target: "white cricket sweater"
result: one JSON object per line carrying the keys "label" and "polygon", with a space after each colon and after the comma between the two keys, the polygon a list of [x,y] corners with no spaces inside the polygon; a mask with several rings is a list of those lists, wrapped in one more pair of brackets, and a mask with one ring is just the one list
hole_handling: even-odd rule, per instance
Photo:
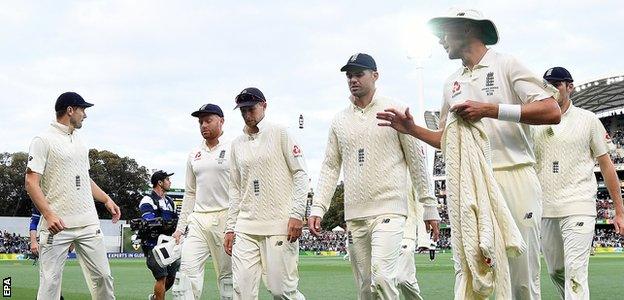
{"label": "white cricket sweater", "polygon": [[177,230],[184,232],[188,222],[188,216],[193,212],[215,212],[224,210],[229,208],[229,198],[228,194],[229,182],[229,169],[230,143],[226,141],[221,137],[219,143],[211,150],[203,139],[200,146],[192,150],[188,156],[187,161],[185,191],[184,198],[177,226]]}
{"label": "white cricket sweater", "polygon": [[255,134],[249,134],[244,129],[244,134],[235,139],[232,143],[230,154],[230,181],[229,186],[230,206],[226,223],[226,232],[233,231],[257,235],[286,235],[289,218],[303,219],[305,213],[308,188],[308,177],[305,170],[305,164],[301,148],[287,131],[285,127],[267,122],[263,120],[258,124],[259,132]]}
{"label": "white cricket sweater", "polygon": [[407,216],[408,170],[420,200],[425,206],[425,220],[438,219],[437,204],[433,196],[431,180],[429,176],[424,157],[424,150],[420,142],[412,136],[399,133],[391,128],[378,126],[376,113],[392,107],[405,111],[405,107],[381,96],[376,93],[368,106],[362,109],[352,103],[344,110],[334,117],[330,129],[326,152],[312,206],[311,215],[322,217],[328,210],[341,169],[344,168],[344,189],[345,220],[351,220],[376,216],[384,214],[395,214]]}
{"label": "white cricket sweater", "polygon": [[[41,175],[40,186],[52,210],[65,224],[67,228],[80,227],[93,224],[100,224],[95,206],[91,188],[91,181],[89,173],[90,166],[88,154],[88,150],[77,135],[75,129],[71,134],[68,127],[55,121],[49,129],[34,138],[29,148],[29,160],[27,166],[31,171]],[[42,217],[39,225],[43,228],[47,228],[47,221]]]}
{"label": "white cricket sweater", "polygon": [[606,154],[613,145],[604,127],[596,115],[589,111],[576,107],[571,104],[567,111],[562,115],[561,122],[557,125],[534,126],[535,153],[537,162],[536,167],[537,174],[542,186],[543,198],[543,217],[555,218],[576,215],[596,215],[596,201],[597,185],[594,170],[596,157]]}

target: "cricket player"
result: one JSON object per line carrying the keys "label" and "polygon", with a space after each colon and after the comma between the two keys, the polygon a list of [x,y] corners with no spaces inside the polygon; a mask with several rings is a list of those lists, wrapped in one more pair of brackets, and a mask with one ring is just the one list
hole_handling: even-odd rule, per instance
{"label": "cricket player", "polygon": [[229,206],[228,190],[229,184],[229,159],[230,143],[224,140],[223,133],[224,115],[222,109],[216,104],[205,104],[190,115],[198,119],[200,132],[202,136],[202,143],[190,153],[187,160],[185,194],[176,231],[173,236],[179,243],[183,233],[188,231],[182,247],[181,265],[176,282],[173,288],[175,299],[201,299],[205,264],[210,254],[212,257],[221,299],[232,299],[232,284],[231,257],[225,253],[222,244],[224,239],[225,223]]}
{"label": "cricket player", "polygon": [[232,256],[232,264],[234,299],[257,299],[259,285],[261,277],[266,278],[266,286],[275,299],[306,299],[298,289],[298,266],[299,244],[298,239],[301,235],[308,191],[308,178],[301,148],[283,126],[270,123],[264,119],[267,103],[264,94],[257,88],[250,87],[243,90],[236,98],[236,108],[240,108],[241,114],[246,124],[241,135],[232,142],[230,154],[230,177],[229,188],[230,206],[228,214],[224,244],[226,252]]}
{"label": "cricket player", "polygon": [[[409,110],[401,111],[392,108],[378,115],[379,119],[390,122],[379,125],[390,126],[401,132],[410,134],[436,148],[440,148],[441,138],[447,124],[452,122],[446,119],[459,117],[469,121],[482,120],[490,143],[494,176],[516,223],[528,247],[526,253],[509,259],[513,299],[540,299],[540,254],[539,237],[542,212],[542,192],[534,167],[535,161],[529,124],[558,124],[561,117],[561,112],[554,97],[556,90],[536,76],[511,56],[499,53],[486,47],[497,43],[498,35],[495,25],[478,11],[470,9],[451,9],[447,16],[430,19],[429,23],[450,59],[461,59],[463,65],[445,81],[440,119],[440,130],[432,131],[415,124]],[[456,288],[463,277],[456,258]]]}
{"label": "cricket player", "polygon": [[589,258],[595,229],[597,184],[594,172],[595,162],[598,162],[616,212],[613,223],[618,234],[624,235],[624,209],[622,202],[619,179],[608,152],[614,146],[602,123],[594,113],[575,106],[570,99],[574,86],[571,74],[564,67],[555,67],[547,70],[542,77],[559,90],[560,97],[558,102],[562,112],[561,122],[557,125],[534,126],[535,153],[537,162],[536,168],[543,190],[543,212],[541,230],[541,244],[548,271],[561,299],[589,299],[588,272]]}
{"label": "cricket player", "polygon": [[60,299],[62,272],[70,245],[73,243],[78,256],[82,257],[81,263],[84,275],[88,282],[92,299],[115,299],[112,276],[108,262],[103,237],[93,199],[103,203],[112,216],[113,223],[117,223],[121,215],[120,209],[114,202],[89,176],[89,164],[88,149],[82,142],[75,130],[82,128],[82,123],[86,117],[85,109],[93,105],[74,92],[67,92],[60,95],[55,103],[56,119],[45,132],[35,137],[30,146],[25,182],[26,190],[43,217],[40,221],[39,229],[40,244],[39,251],[40,281],[37,299]]}
{"label": "cricket player", "polygon": [[403,238],[406,217],[408,213],[408,175],[418,193],[419,200],[425,204],[424,219],[435,232],[437,240],[439,217],[424,157],[424,151],[419,141],[410,136],[377,126],[376,113],[388,107],[403,107],[393,101],[380,95],[376,90],[375,84],[379,76],[375,60],[369,54],[357,53],[350,57],[341,71],[346,72],[348,86],[351,93],[349,106],[334,117],[330,128],[326,152],[308,222],[308,226],[314,234],[319,235],[321,219],[329,208],[340,172],[344,167],[345,209],[345,220],[353,241],[348,245],[350,258],[358,292],[358,299],[399,299],[398,281],[400,245]]}

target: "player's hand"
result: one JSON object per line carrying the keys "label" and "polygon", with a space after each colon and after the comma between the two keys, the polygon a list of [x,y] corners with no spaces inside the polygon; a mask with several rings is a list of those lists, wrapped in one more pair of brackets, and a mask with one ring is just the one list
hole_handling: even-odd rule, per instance
{"label": "player's hand", "polygon": [[105,203],[105,206],[112,216],[112,222],[115,223],[119,220],[121,216],[121,212],[119,207],[116,205],[112,199],[111,199]]}
{"label": "player's hand", "polygon": [[180,230],[176,230],[173,234],[172,237],[175,238],[176,244],[180,244],[182,233]]}
{"label": "player's hand", "polygon": [[617,214],[617,212],[615,216],[613,219],[613,223],[615,228],[615,232],[620,235],[624,236],[624,214]]}
{"label": "player's hand", "polygon": [[69,248],[68,253],[70,253],[74,251],[75,247],[74,243],[71,243]]}
{"label": "player's hand", "polygon": [[39,245],[37,241],[33,241],[30,246],[30,250],[32,253],[33,254],[37,256],[39,255]]}
{"label": "player's hand", "polygon": [[401,133],[408,134],[415,131],[416,126],[414,122],[414,118],[409,111],[409,106],[404,113],[394,108],[385,109],[384,112],[377,112],[376,118],[380,120],[388,121],[390,123],[378,123],[379,126],[386,126],[391,127]]}
{"label": "player's hand", "polygon": [[224,243],[224,250],[230,257],[232,254],[232,249],[235,238],[235,233],[233,232],[228,232],[225,234]]}
{"label": "player's hand", "polygon": [[287,236],[288,241],[292,243],[296,241],[300,237],[302,233],[303,221],[299,219],[295,218],[290,218],[288,224],[288,228],[287,230],[288,234],[288,238]]}
{"label": "player's hand", "polygon": [[450,109],[451,112],[454,112],[459,115],[463,119],[470,122],[475,122],[485,117],[494,118],[498,118],[498,105],[494,104],[480,102],[471,100],[468,100],[464,102],[453,106]]}
{"label": "player's hand", "polygon": [[311,232],[316,236],[320,236],[321,226],[321,222],[322,218],[319,216],[309,216],[308,221],[308,226]]}
{"label": "player's hand", "polygon": [[47,230],[53,235],[58,233],[66,228],[66,226],[62,219],[59,218],[55,213],[51,212],[50,214],[44,216],[48,224]]}
{"label": "player's hand", "polygon": [[439,221],[437,220],[426,220],[425,223],[425,227],[427,231],[427,232],[431,233],[433,242],[437,242],[439,239]]}

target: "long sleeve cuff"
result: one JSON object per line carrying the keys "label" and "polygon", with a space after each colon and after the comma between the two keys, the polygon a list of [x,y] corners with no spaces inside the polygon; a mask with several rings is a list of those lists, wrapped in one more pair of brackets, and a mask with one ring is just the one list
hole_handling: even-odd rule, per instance
{"label": "long sleeve cuff", "polygon": [[424,206],[423,216],[423,220],[425,221],[434,220],[440,221],[441,220],[437,207],[433,206]]}
{"label": "long sleeve cuff", "polygon": [[324,216],[325,212],[323,209],[323,208],[316,206],[312,206],[311,210],[310,211],[310,216],[317,216],[322,218]]}

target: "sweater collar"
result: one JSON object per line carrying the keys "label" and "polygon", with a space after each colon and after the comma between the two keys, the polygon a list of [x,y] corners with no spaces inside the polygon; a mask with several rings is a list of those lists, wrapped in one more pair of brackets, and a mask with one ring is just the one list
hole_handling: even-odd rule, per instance
{"label": "sweater collar", "polygon": [[351,110],[354,112],[364,112],[364,113],[368,111],[376,105],[380,96],[377,90],[375,90],[371,101],[366,107],[362,108],[361,108],[355,104],[355,97],[351,95],[350,97],[349,95],[349,99],[351,103]]}
{"label": "sweater collar", "polygon": [[62,124],[56,121],[51,123],[51,126],[63,133],[68,135],[72,135],[74,133],[70,130],[69,126]]}
{"label": "sweater collar", "polygon": [[259,122],[258,122],[257,126],[259,130],[258,133],[249,133],[248,131],[248,127],[246,126],[244,126],[243,131],[245,135],[251,136],[256,135],[264,131],[267,127],[269,123],[270,122],[264,121],[266,120],[266,116]]}

